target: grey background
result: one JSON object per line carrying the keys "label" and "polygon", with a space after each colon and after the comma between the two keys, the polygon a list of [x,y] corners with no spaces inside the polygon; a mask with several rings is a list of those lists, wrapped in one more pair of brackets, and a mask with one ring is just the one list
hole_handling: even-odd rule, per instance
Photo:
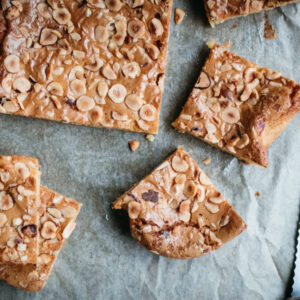
{"label": "grey background", "polygon": [[[286,76],[300,82],[299,54],[300,36],[300,4],[277,9],[267,13],[271,22],[279,30],[276,41],[268,41],[263,38],[264,13],[229,21],[211,29],[205,16],[202,1],[174,0],[174,8],[182,7],[188,13],[182,24],[176,27],[172,21],[169,47],[167,73],[163,98],[159,134],[151,144],[144,135],[132,133],[59,124],[53,122],[0,115],[0,154],[19,154],[37,157],[41,163],[43,184],[83,203],[83,207],[77,223],[77,228],[61,252],[45,289],[36,294],[18,290],[0,282],[0,299],[247,299],[283,299],[292,270],[297,222],[299,213],[300,185],[299,155],[300,151],[300,116],[296,117],[285,131],[268,151],[270,165],[268,169],[241,164],[234,158],[188,135],[177,133],[169,124],[177,117],[197,78],[209,51],[205,43],[213,38],[219,43],[233,42],[232,50],[260,65],[279,70]],[[248,224],[248,228],[242,235],[209,256],[184,261],[168,259],[154,255],[143,248],[130,237],[126,213],[111,211],[111,204],[114,200],[154,168],[180,145],[192,152],[193,157],[208,174],[217,187],[227,198]],[[141,148],[133,154],[128,150],[127,141],[135,139],[141,140]],[[209,155],[213,162],[205,167],[201,161]],[[257,191],[261,193],[261,197],[254,197]],[[239,25],[234,30],[233,24]]]}

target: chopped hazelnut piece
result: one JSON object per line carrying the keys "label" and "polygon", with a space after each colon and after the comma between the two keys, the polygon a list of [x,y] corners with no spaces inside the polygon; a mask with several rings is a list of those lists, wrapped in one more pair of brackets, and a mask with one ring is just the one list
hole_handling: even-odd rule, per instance
{"label": "chopped hazelnut piece", "polygon": [[146,137],[147,140],[151,142],[153,142],[155,138],[154,135],[150,134],[149,133]]}
{"label": "chopped hazelnut piece", "polygon": [[209,165],[211,163],[211,159],[212,158],[208,157],[207,158],[203,160],[203,162],[205,165]]}
{"label": "chopped hazelnut piece", "polygon": [[181,24],[182,20],[183,21],[185,14],[185,13],[182,9],[178,8],[176,8],[175,11],[175,22],[177,25]]}
{"label": "chopped hazelnut piece", "polygon": [[134,152],[135,151],[139,148],[140,144],[140,142],[138,141],[130,141],[128,142],[130,149],[130,150]]}

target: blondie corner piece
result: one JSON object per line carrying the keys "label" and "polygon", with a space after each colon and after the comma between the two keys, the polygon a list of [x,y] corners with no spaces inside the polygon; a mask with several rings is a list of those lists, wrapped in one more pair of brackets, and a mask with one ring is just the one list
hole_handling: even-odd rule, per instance
{"label": "blondie corner piece", "polygon": [[0,280],[3,280],[13,286],[30,291],[38,291],[43,288],[49,276],[56,259],[61,248],[73,231],[76,225],[75,221],[82,205],[74,200],[65,197],[45,187],[41,186],[40,196],[41,200],[41,205],[39,210],[40,214],[40,220],[39,233],[40,237],[39,244],[39,255],[37,264],[29,264],[24,266],[18,265],[6,264],[0,265]]}
{"label": "blondie corner piece", "polygon": [[0,264],[8,262],[16,264],[37,263],[38,247],[38,236],[37,232],[38,224],[38,208],[40,204],[39,194],[40,176],[38,161],[34,158],[12,155],[14,156],[0,156]]}
{"label": "blondie corner piece", "polygon": [[136,240],[154,253],[168,257],[181,259],[198,257],[218,248],[238,235],[246,228],[246,224],[219,192],[215,188],[193,159],[182,148],[179,149],[151,173],[122,196],[113,204],[113,209],[124,209],[128,211],[131,233]]}
{"label": "blondie corner piece", "polygon": [[3,0],[2,9],[6,20],[0,18],[0,35],[3,39],[0,49],[0,112],[9,114],[46,119],[67,123],[111,128],[150,133],[157,133],[166,62],[168,39],[171,16],[172,0],[134,0],[130,1],[112,0],[90,0],[86,1],[62,0],[53,0],[45,2],[39,0],[23,1],[13,1]]}
{"label": "blondie corner piece", "polygon": [[261,11],[273,9],[273,8],[299,2],[299,0],[246,0],[227,0],[229,1],[221,0],[204,0],[204,3],[208,19],[212,27],[216,24],[222,23],[227,20],[242,16],[246,16],[250,14],[261,12]]}
{"label": "blondie corner piece", "polygon": [[172,125],[182,132],[187,132],[222,150],[234,155],[241,160],[265,167],[269,166],[266,151],[271,144],[300,110],[300,85],[284,77],[278,72],[274,72],[266,68],[262,68],[251,62],[244,59],[229,51],[227,46],[215,45],[211,51],[209,56],[196,84],[187,101],[179,117]]}

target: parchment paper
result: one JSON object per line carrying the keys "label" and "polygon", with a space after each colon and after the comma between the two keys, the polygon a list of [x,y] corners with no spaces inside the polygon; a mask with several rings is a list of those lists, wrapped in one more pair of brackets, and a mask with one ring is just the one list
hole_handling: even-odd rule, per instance
{"label": "parchment paper", "polygon": [[[263,39],[264,13],[229,21],[211,29],[205,16],[202,1],[190,0],[174,0],[174,7],[182,7],[188,13],[180,27],[172,24],[168,57],[168,63],[159,134],[151,144],[140,134],[59,124],[54,122],[0,115],[0,153],[29,155],[39,158],[42,168],[42,184],[84,203],[83,208],[78,219],[78,226],[61,252],[45,289],[36,294],[18,290],[0,282],[0,299],[201,299],[283,299],[292,270],[296,230],[299,212],[300,186],[300,115],[298,115],[268,151],[269,169],[241,164],[234,158],[188,135],[178,133],[169,125],[177,117],[197,78],[209,51],[205,43],[213,38],[219,43],[233,42],[232,50],[260,65],[279,70],[286,76],[300,82],[299,52],[300,38],[300,4],[291,5],[268,12],[269,20],[278,30],[277,40],[269,41]],[[176,149],[178,145],[183,145],[208,174],[216,186],[227,198],[248,224],[248,229],[240,236],[209,256],[183,261],[163,258],[149,252],[130,237],[127,214],[111,211],[111,204],[114,200],[154,168]],[[141,148],[133,154],[128,150],[127,141],[136,139],[141,141]],[[212,164],[205,166],[201,161],[208,156],[212,158]],[[255,197],[255,192],[261,192],[261,197]]]}

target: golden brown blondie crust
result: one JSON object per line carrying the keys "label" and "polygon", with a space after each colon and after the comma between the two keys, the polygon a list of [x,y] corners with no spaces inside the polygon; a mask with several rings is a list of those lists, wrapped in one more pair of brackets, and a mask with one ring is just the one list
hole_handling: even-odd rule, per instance
{"label": "golden brown blondie crust", "polygon": [[7,23],[5,35],[0,50],[0,112],[5,113],[47,119],[61,122],[153,133],[158,132],[160,106],[163,87],[171,12],[172,0],[134,0],[130,1],[110,0],[91,0],[87,1],[55,0],[44,2],[39,0],[11,2],[7,0],[2,0],[3,10]]}
{"label": "golden brown blondie crust", "polygon": [[222,150],[232,154],[244,161],[267,167],[268,163],[266,151],[271,144],[300,110],[300,85],[291,80],[284,77],[278,72],[274,72],[266,68],[262,68],[251,62],[229,51],[227,46],[215,45],[211,51],[209,56],[196,84],[187,101],[179,117],[172,125],[180,131],[189,133]]}

